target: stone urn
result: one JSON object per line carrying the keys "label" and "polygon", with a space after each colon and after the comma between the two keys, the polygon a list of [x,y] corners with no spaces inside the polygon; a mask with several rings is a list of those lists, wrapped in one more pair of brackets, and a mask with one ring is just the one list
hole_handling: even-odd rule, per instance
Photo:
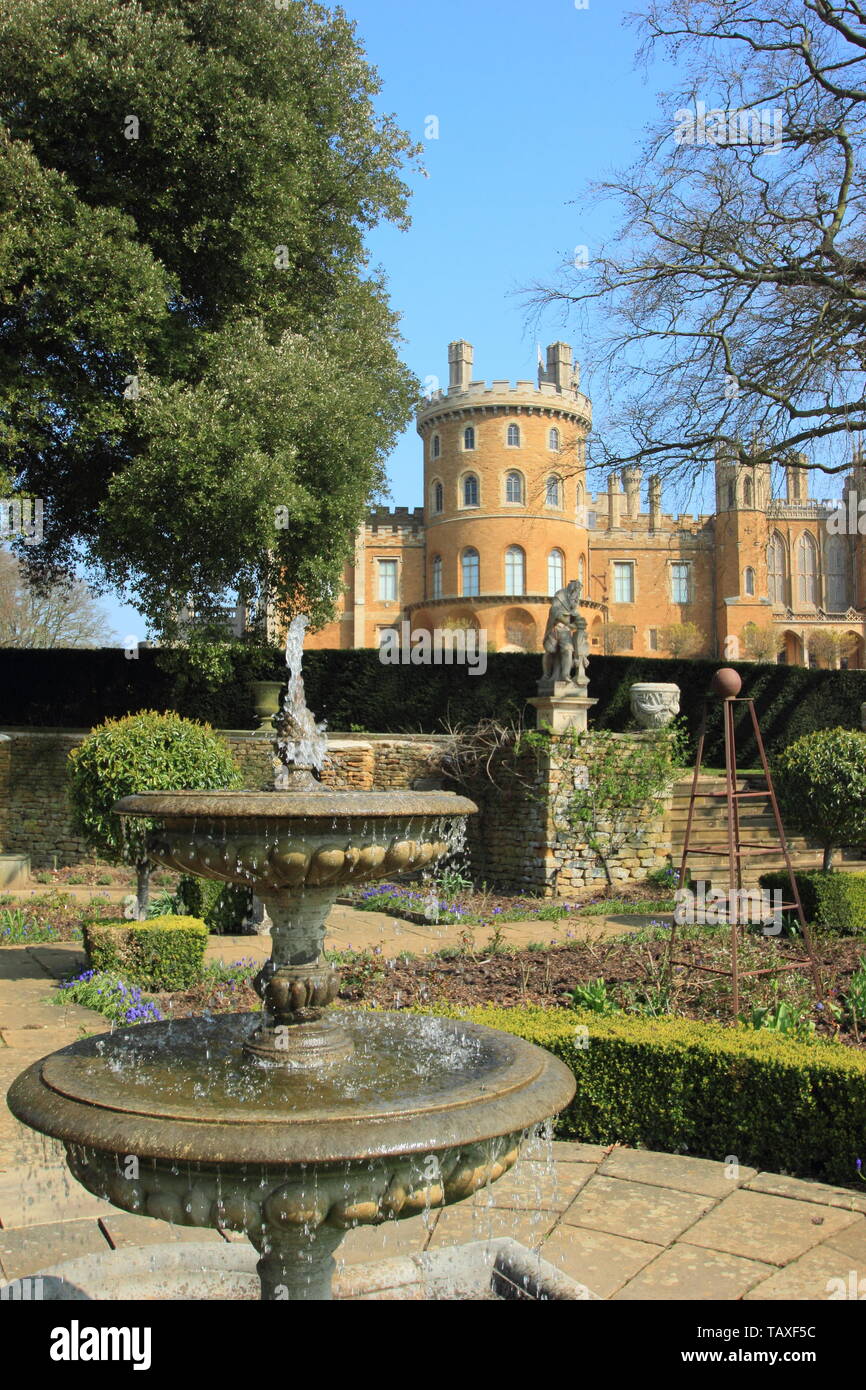
{"label": "stone urn", "polygon": [[647,682],[633,684],[630,688],[630,702],[633,716],[641,728],[649,730],[663,728],[669,725],[680,710],[680,687],[674,683],[656,683]]}
{"label": "stone urn", "polygon": [[255,713],[259,720],[259,726],[256,732],[273,734],[273,717],[278,713],[280,706],[280,694],[284,683],[280,681],[254,681],[249,684],[253,696]]}

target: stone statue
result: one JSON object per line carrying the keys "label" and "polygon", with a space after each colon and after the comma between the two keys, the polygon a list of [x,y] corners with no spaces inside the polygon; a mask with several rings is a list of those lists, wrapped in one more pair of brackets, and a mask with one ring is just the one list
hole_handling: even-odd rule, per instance
{"label": "stone statue", "polygon": [[587,670],[589,657],[589,646],[586,621],[579,611],[579,604],[582,593],[582,583],[575,579],[558,591],[552,599],[543,641],[543,684],[551,687],[564,683],[586,689],[588,682]]}

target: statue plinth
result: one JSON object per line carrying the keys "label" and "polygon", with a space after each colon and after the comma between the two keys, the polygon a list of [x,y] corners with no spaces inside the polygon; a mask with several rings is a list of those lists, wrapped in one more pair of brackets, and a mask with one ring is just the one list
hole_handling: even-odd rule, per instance
{"label": "statue plinth", "polygon": [[578,686],[571,682],[559,681],[553,682],[541,681],[538,686],[539,694],[528,701],[536,710],[536,721],[538,729],[546,729],[553,733],[562,733],[572,730],[584,733],[587,729],[588,712],[598,703],[597,699],[587,697],[587,686]]}

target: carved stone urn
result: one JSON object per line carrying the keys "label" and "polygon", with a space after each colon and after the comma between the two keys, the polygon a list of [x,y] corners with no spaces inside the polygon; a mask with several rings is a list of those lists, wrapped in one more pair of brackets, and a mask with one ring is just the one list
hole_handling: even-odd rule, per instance
{"label": "carved stone urn", "polygon": [[633,684],[630,688],[630,699],[632,715],[641,728],[649,730],[663,728],[669,725],[680,711],[680,687],[674,683],[656,683],[647,682]]}

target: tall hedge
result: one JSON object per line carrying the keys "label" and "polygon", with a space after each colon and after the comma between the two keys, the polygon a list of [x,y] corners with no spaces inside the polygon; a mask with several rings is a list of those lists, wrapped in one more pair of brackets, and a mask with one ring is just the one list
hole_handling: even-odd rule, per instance
{"label": "tall hedge", "polygon": [[[90,728],[106,719],[149,708],[169,709],[220,728],[253,729],[256,724],[248,682],[257,679],[284,679],[286,666],[280,649],[239,646],[232,654],[232,676],[225,681],[211,681],[157,650],[143,650],[137,660],[127,660],[121,650],[46,650],[0,649],[0,725]],[[533,716],[526,705],[541,672],[538,654],[491,653],[485,675],[474,675],[462,666],[382,665],[376,650],[310,651],[304,657],[305,686],[310,707],[335,731],[442,733],[446,724],[471,723],[492,715],[504,719]],[[765,743],[772,752],[810,730],[833,727],[860,728],[860,704],[866,701],[866,671],[830,671],[744,662],[736,667],[743,679],[743,693],[755,699]],[[597,727],[621,731],[630,725],[629,686],[638,681],[673,681],[681,686],[683,715],[694,743],[704,695],[719,661],[593,656],[590,665],[590,694],[599,700],[590,720]],[[723,763],[721,706],[712,703],[706,761],[714,767]],[[743,706],[738,707],[741,765],[755,766],[757,753]]]}

